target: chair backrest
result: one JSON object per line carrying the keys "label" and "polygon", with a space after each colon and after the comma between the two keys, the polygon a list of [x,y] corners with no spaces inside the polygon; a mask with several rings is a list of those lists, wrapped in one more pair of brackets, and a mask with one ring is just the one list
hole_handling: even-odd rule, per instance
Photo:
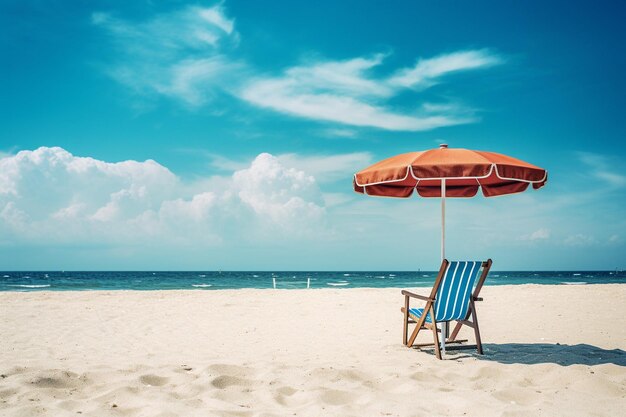
{"label": "chair backrest", "polygon": [[[479,261],[452,261],[448,263],[442,278],[438,282],[438,287],[432,289],[436,291],[434,307],[436,321],[460,320],[465,319],[467,314],[474,284],[479,271],[483,263]],[[442,267],[443,267],[447,261],[443,262]]]}

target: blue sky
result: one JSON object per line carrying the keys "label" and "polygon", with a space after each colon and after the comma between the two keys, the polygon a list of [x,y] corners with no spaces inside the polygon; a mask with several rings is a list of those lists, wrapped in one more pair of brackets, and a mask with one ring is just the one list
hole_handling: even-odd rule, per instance
{"label": "blue sky", "polygon": [[609,269],[626,267],[626,148],[626,82],[625,9],[616,2],[430,2],[324,1],[314,2],[229,0],[221,2],[84,1],[80,2],[4,1],[0,7],[0,158],[0,269],[148,269],[389,270],[436,269],[439,261],[439,200],[398,200],[369,198],[352,192],[352,173],[378,160],[399,153],[437,147],[439,143],[509,154],[549,170],[549,182],[543,189],[513,196],[449,201],[447,256],[459,259],[493,258],[495,269]]}

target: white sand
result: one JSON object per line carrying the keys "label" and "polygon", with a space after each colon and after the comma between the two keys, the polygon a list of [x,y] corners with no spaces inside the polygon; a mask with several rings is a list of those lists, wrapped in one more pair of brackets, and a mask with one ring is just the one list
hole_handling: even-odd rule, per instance
{"label": "white sand", "polygon": [[[526,285],[516,286],[484,287],[478,310],[486,356],[478,357],[471,350],[447,355],[447,360],[439,361],[430,353],[406,348],[401,343],[400,289],[172,291],[151,291],[0,293],[0,416],[206,416],[210,415],[241,416],[430,416],[434,415],[471,416],[619,416],[626,411],[626,285],[548,286]],[[419,340],[431,341],[428,331]],[[472,337],[471,328],[461,334]]]}

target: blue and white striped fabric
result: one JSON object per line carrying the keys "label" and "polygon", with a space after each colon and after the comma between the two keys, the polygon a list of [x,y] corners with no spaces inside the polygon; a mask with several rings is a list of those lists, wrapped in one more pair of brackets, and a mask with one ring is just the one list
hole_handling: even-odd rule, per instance
{"label": "blue and white striped fabric", "polygon": [[[417,317],[418,318],[420,318],[423,313],[424,309],[422,308],[410,308],[409,311],[409,313]],[[426,323],[432,323],[432,321],[430,317],[430,313],[428,313],[425,320]]]}
{"label": "blue and white striped fabric", "polygon": [[[445,321],[466,319],[465,318],[468,311],[470,298],[477,275],[481,267],[481,261],[454,261],[450,262],[438,289],[435,300],[434,307],[436,321],[440,322]],[[423,313],[423,308],[412,308],[408,311],[413,315],[419,318]],[[424,321],[431,323],[430,313]]]}

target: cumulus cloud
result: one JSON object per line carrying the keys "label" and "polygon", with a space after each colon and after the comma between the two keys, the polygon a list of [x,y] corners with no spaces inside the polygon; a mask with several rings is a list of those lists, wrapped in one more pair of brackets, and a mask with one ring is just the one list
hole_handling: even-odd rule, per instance
{"label": "cumulus cloud", "polygon": [[107,71],[113,78],[143,95],[159,95],[177,99],[193,107],[205,105],[221,94],[237,97],[251,105],[296,117],[350,126],[369,127],[399,131],[419,131],[476,121],[473,109],[449,103],[432,103],[417,99],[412,108],[398,108],[391,104],[394,97],[406,90],[416,93],[442,82],[442,78],[452,73],[488,68],[501,63],[502,58],[487,49],[463,50],[418,60],[414,66],[392,70],[387,76],[375,75],[373,70],[383,65],[386,55],[382,54],[339,60],[315,60],[283,69],[279,75],[267,75],[236,57],[236,47],[240,41],[234,19],[228,16],[223,3],[210,7],[190,6],[139,22],[120,19],[111,14],[99,12],[92,15],[92,23],[108,32],[117,53],[117,58]]}
{"label": "cumulus cloud", "polygon": [[318,234],[324,229],[325,207],[314,177],[294,168],[285,167],[274,155],[260,154],[245,169],[237,170],[231,177],[213,178],[187,183],[163,166],[152,160],[111,163],[90,158],[78,157],[61,148],[42,147],[33,151],[23,151],[0,160],[0,229],[5,244],[24,242],[40,244],[68,243],[135,244],[160,239],[164,242],[193,243],[197,242],[214,243],[232,239],[245,240],[250,238]]}
{"label": "cumulus cloud", "polygon": [[233,181],[241,202],[249,206],[255,213],[263,218],[271,219],[272,222],[292,231],[298,231],[298,224],[303,225],[319,224],[324,216],[324,209],[321,204],[321,196],[314,177],[294,168],[287,168],[279,162],[278,158],[266,153],[258,155],[249,168],[234,172]]}

